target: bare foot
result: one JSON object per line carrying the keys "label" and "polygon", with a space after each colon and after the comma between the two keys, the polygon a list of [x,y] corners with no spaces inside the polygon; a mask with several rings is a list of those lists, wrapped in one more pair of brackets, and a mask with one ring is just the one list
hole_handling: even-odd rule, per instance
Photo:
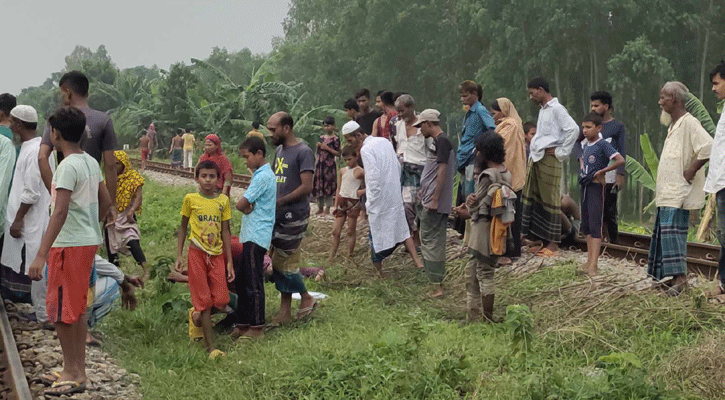
{"label": "bare foot", "polygon": [[246,327],[235,327],[231,333],[229,334],[231,338],[238,338],[246,334],[250,329],[248,326]]}
{"label": "bare foot", "polygon": [[261,339],[265,336],[263,328],[259,327],[254,327],[256,328],[251,328],[247,330],[244,334],[239,337],[241,339]]}
{"label": "bare foot", "polygon": [[439,285],[435,284],[437,285],[432,285],[430,290],[427,294],[428,297],[433,298],[437,298],[443,296],[444,292],[443,293],[442,285]]}
{"label": "bare foot", "polygon": [[324,269],[320,269],[315,276],[314,279],[317,282],[323,281],[325,278],[325,271]]}

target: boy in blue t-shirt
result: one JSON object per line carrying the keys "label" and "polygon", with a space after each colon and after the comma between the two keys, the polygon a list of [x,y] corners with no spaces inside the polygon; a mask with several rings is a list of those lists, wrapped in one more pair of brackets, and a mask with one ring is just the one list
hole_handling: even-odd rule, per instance
{"label": "boy in blue t-shirt", "polygon": [[236,204],[236,208],[245,214],[242,220],[239,241],[243,246],[242,255],[240,262],[235,259],[236,278],[235,283],[238,299],[237,324],[231,336],[256,339],[264,336],[263,329],[265,321],[264,260],[264,256],[270,247],[275,219],[277,186],[276,177],[266,159],[266,146],[263,140],[257,137],[250,137],[240,145],[240,156],[246,160],[247,168],[254,173],[248,188]]}
{"label": "boy in blue t-shirt", "polygon": [[613,148],[611,144],[602,139],[601,134],[602,117],[595,113],[589,113],[582,122],[583,133],[587,142],[583,146],[580,167],[579,181],[581,189],[581,233],[586,235],[588,255],[587,262],[580,273],[595,276],[598,272],[597,263],[600,252],[602,232],[602,223],[604,203],[604,193],[605,173],[618,168],[626,163],[624,158]]}

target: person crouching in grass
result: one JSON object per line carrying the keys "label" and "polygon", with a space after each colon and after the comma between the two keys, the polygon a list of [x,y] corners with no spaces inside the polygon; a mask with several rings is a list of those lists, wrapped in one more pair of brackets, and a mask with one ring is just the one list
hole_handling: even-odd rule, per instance
{"label": "person crouching in grass", "polygon": [[580,168],[579,181],[581,192],[581,233],[586,235],[587,247],[587,261],[583,266],[583,271],[578,271],[579,274],[597,275],[598,271],[597,265],[601,247],[604,204],[604,194],[605,173],[625,165],[625,160],[614,148],[610,143],[602,139],[601,134],[602,117],[595,113],[590,113],[583,119],[582,124],[583,131],[586,141],[582,146],[582,155],[580,159]]}
{"label": "person crouching in grass", "polygon": [[238,298],[237,325],[231,335],[235,337],[256,339],[264,337],[265,313],[264,267],[264,257],[270,247],[275,219],[277,184],[275,175],[265,158],[266,154],[266,146],[263,140],[253,136],[244,141],[240,147],[240,156],[246,160],[247,168],[254,172],[248,188],[236,204],[237,209],[245,214],[241,222],[239,241],[243,246],[240,263],[235,261],[235,285]]}
{"label": "person crouching in grass", "polygon": [[230,224],[231,214],[229,198],[223,194],[218,194],[216,188],[220,173],[217,164],[212,161],[206,160],[199,163],[196,168],[195,178],[199,186],[199,192],[187,194],[184,198],[181,213],[182,217],[178,236],[177,257],[174,270],[181,272],[183,251],[189,224],[191,228],[189,235],[188,268],[189,285],[193,307],[189,312],[190,321],[195,326],[201,326],[205,347],[212,359],[225,354],[212,345],[212,307],[223,311],[229,301],[228,287],[225,281],[232,282],[235,276],[232,262]]}
{"label": "person crouching in grass", "polygon": [[97,248],[103,242],[99,220],[99,216],[105,216],[111,204],[110,196],[107,190],[97,161],[81,149],[79,143],[86,129],[86,117],[82,111],[74,107],[62,107],[49,118],[51,140],[56,149],[63,153],[64,159],[58,166],[51,185],[52,213],[47,230],[43,236],[39,250],[29,269],[29,276],[36,281],[42,278],[44,265],[48,263],[48,286],[46,305],[49,322],[54,323],[63,354],[63,370],[41,377],[42,382],[51,383],[51,388],[44,392],[44,396],[58,396],[84,392],[86,387],[85,356],[87,325],[86,311],[90,278]]}

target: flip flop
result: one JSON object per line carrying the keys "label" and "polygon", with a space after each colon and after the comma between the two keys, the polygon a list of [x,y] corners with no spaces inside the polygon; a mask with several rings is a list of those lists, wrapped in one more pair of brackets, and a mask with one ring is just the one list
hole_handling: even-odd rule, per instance
{"label": "flip flop", "polygon": [[193,307],[188,310],[188,332],[190,340],[197,341],[203,338],[203,333],[202,328],[195,325],[193,319],[194,308]]}
{"label": "flip flop", "polygon": [[315,311],[318,305],[318,304],[317,300],[312,306],[301,309],[300,308],[295,316],[295,320],[303,320],[309,318],[314,311]]}
{"label": "flip flop", "polygon": [[68,389],[55,391],[52,392],[47,390],[43,392],[45,396],[56,396],[71,395],[77,393],[83,393],[86,389],[86,383],[81,383],[73,381],[55,381],[51,386],[50,390],[56,389],[62,387],[68,387]]}
{"label": "flip flop", "polygon": [[209,359],[214,360],[215,360],[218,358],[222,358],[226,356],[226,352],[225,354],[223,351],[216,349],[209,353]]}
{"label": "flip flop", "polygon": [[559,256],[559,252],[557,251],[551,251],[551,250],[547,248],[543,248],[536,253],[537,256],[548,257],[554,257]]}
{"label": "flip flop", "polygon": [[59,371],[52,371],[47,374],[41,375],[39,379],[42,383],[48,386],[50,386],[60,379],[60,375]]}

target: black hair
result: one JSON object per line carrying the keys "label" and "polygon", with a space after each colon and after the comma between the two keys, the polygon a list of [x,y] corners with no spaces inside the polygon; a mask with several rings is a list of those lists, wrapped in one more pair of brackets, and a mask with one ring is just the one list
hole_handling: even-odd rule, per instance
{"label": "black hair", "polygon": [[358,112],[359,112],[359,107],[355,99],[351,98],[347,100],[346,100],[344,104],[344,109],[347,110],[353,109],[354,110]]}
{"label": "black hair", "polygon": [[711,71],[709,76],[711,82],[717,74],[719,74],[721,79],[725,79],[725,60],[721,60],[719,64]]}
{"label": "black hair", "polygon": [[386,93],[386,90],[381,90],[377,92],[376,97],[380,97],[385,91]]}
{"label": "black hair", "polygon": [[349,156],[357,156],[357,150],[355,147],[348,145],[344,147],[343,147],[341,151],[341,155],[344,157]]}
{"label": "black hair", "polygon": [[62,107],[49,117],[48,122],[51,127],[59,132],[63,140],[73,143],[79,143],[86,129],[86,118],[84,113],[76,107]]}
{"label": "black hair", "polygon": [[257,121],[253,121],[251,125],[253,129],[259,129],[260,123]]}
{"label": "black hair", "polygon": [[476,149],[482,156],[483,165],[480,165],[484,170],[488,161],[499,164],[503,163],[505,160],[505,150],[503,138],[493,130],[488,130],[478,137],[475,142]]}
{"label": "black hair", "polygon": [[603,122],[603,118],[599,114],[592,112],[590,112],[583,118],[582,123],[585,122],[591,122],[596,126],[600,126]]}
{"label": "black hair", "polygon": [[494,100],[491,105],[491,109],[497,111],[501,111],[499,104],[497,100]]}
{"label": "black hair", "polygon": [[178,128],[177,133],[177,135],[182,135],[180,134],[184,133],[184,129],[182,128]]}
{"label": "black hair", "polygon": [[15,106],[16,108],[17,102],[16,97],[8,93],[0,94],[0,109],[6,116],[10,116],[10,112]]}
{"label": "black hair", "polygon": [[594,101],[597,100],[604,104],[608,105],[610,110],[613,108],[613,100],[612,96],[609,92],[605,91],[595,91],[590,97],[590,101]]}
{"label": "black hair", "polygon": [[294,121],[292,117],[292,116],[287,113],[284,113],[280,118],[279,122],[280,126],[281,127],[288,126],[291,128],[295,127],[294,126]]}
{"label": "black hair", "polygon": [[390,91],[386,91],[381,94],[380,97],[383,104],[389,106],[394,106],[395,101],[395,97],[394,93]]}
{"label": "black hair", "polygon": [[87,97],[89,89],[89,81],[85,74],[79,71],[75,70],[67,73],[62,76],[59,82],[59,87],[65,86],[73,92],[82,97]]}
{"label": "black hair", "polygon": [[365,97],[369,99],[370,99],[370,94],[371,96],[369,89],[365,88],[362,89],[355,93],[355,99],[357,99],[361,97]]}
{"label": "black hair", "polygon": [[531,128],[535,128],[537,127],[536,123],[531,121],[528,121],[523,125],[524,133],[527,133]]}
{"label": "black hair", "polygon": [[466,80],[459,86],[459,90],[464,92],[471,93],[475,93],[478,97],[479,101],[483,98],[483,91],[482,86],[471,80]]}
{"label": "black hair", "polygon": [[245,149],[251,153],[256,154],[257,152],[262,151],[263,156],[266,156],[266,145],[264,141],[258,137],[253,136],[248,138],[240,144],[239,149]]}
{"label": "black hair", "polygon": [[195,169],[195,178],[197,178],[198,180],[199,174],[201,169],[212,169],[216,171],[218,178],[221,174],[220,169],[218,165],[218,164],[213,161],[209,160],[203,160],[205,161],[200,161],[197,165]]}
{"label": "black hair", "polygon": [[323,121],[323,125],[335,125],[335,118],[332,116],[326,116]]}
{"label": "black hair", "polygon": [[187,127],[185,130],[186,133],[190,133],[191,131],[191,129]]}
{"label": "black hair", "polygon": [[548,81],[542,77],[535,77],[528,82],[527,88],[538,89],[538,88],[542,88],[545,92],[550,93]]}

